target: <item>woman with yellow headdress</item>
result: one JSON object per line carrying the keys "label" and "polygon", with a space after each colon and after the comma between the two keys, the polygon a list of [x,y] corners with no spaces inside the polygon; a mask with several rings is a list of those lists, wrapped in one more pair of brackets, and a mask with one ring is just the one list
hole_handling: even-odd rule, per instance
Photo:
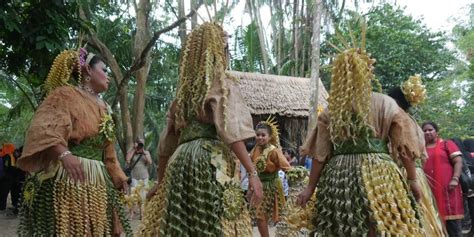
{"label": "woman with yellow headdress", "polygon": [[262,203],[255,208],[255,216],[260,234],[263,237],[269,237],[268,221],[271,217],[274,223],[278,222],[280,217],[281,211],[285,204],[285,197],[282,182],[278,174],[279,170],[285,171],[290,169],[291,167],[279,147],[279,142],[278,129],[275,122],[269,119],[268,120],[259,122],[256,127],[256,145],[251,152],[250,155],[263,185],[263,191],[264,197]]}
{"label": "woman with yellow headdress", "polygon": [[149,200],[145,208],[145,213],[137,235],[145,236],[252,236],[249,211],[245,207],[246,203],[238,179],[234,179],[235,164],[231,154],[232,150],[248,172],[250,188],[254,190],[251,201],[252,206],[258,204],[262,197],[262,185],[248,155],[243,141],[255,136],[250,113],[240,93],[237,81],[225,73],[228,61],[227,48],[227,36],[222,27],[214,23],[205,23],[193,29],[187,37],[181,56],[179,78],[176,97],[172,103],[167,116],[167,125],[161,134],[159,144],[158,184],[148,193]]}
{"label": "woman with yellow headdress", "polygon": [[[416,132],[416,139],[418,143],[418,146],[420,157],[414,157],[416,160],[416,173],[417,179],[422,189],[422,195],[419,202],[420,219],[424,230],[425,236],[439,236],[441,237],[446,236],[445,229],[437,209],[437,206],[427,179],[423,169],[423,165],[428,157],[425,147],[425,141],[423,132],[414,119],[408,113],[409,108],[417,105],[423,102],[426,94],[426,90],[419,75],[410,76],[408,80],[402,83],[400,87],[393,88],[389,91],[388,95],[394,99],[397,103],[407,114],[411,119],[412,127]],[[393,158],[400,163],[398,157]]]}
{"label": "woman with yellow headdress", "polygon": [[119,235],[124,231],[129,237],[132,233],[125,214],[120,191],[127,189],[127,177],[123,172],[118,161],[114,147],[113,124],[108,106],[98,95],[107,90],[109,81],[106,74],[106,66],[99,56],[86,52],[83,48],[78,51],[74,50],[66,50],[57,56],[48,75],[44,86],[48,94],[36,112],[26,135],[26,139],[22,155],[18,162],[18,167],[30,173],[29,179],[25,181],[18,234],[24,236],[104,236]]}
{"label": "woman with yellow headdress", "polygon": [[[418,217],[416,201],[421,195],[420,187],[417,181],[414,158],[420,156],[414,129],[410,128],[410,119],[394,100],[383,94],[372,92],[373,66],[375,62],[365,50],[363,42],[361,48],[349,48],[337,55],[332,67],[331,88],[328,108],[319,115],[316,128],[310,131],[306,141],[301,150],[303,154],[308,154],[314,157],[309,184],[299,196],[299,205],[306,205],[317,185],[314,224],[318,236],[421,236],[423,232]],[[402,174],[396,163],[390,158],[388,146],[389,141],[395,154],[400,157],[407,172],[407,180]]]}

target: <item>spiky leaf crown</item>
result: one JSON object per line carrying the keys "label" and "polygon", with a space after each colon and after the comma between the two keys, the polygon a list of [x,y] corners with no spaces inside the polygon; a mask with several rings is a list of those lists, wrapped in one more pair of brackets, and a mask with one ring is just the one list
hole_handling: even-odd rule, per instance
{"label": "spiky leaf crown", "polygon": [[264,121],[260,121],[257,125],[257,127],[262,124],[270,128],[271,130],[271,137],[269,143],[278,147],[280,147],[279,136],[279,131],[277,123],[274,117],[269,117]]}
{"label": "spiky leaf crown", "polygon": [[420,75],[413,75],[415,76],[410,76],[409,79],[402,83],[401,88],[402,91],[407,101],[413,106],[415,106],[421,103],[425,100],[426,96],[426,91],[425,87],[422,83],[422,80]]}

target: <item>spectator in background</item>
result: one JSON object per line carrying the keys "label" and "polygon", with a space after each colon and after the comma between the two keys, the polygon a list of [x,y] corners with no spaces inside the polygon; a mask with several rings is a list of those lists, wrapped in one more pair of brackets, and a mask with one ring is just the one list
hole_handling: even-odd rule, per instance
{"label": "spectator in background", "polygon": [[306,155],[307,156],[303,156],[303,157],[300,161],[300,165],[305,167],[306,169],[311,170],[312,164],[312,158],[310,156]]}
{"label": "spectator in background", "polygon": [[298,163],[294,150],[290,148],[284,148],[283,151],[283,153],[285,157],[290,164],[291,166],[295,166],[299,164]]}
{"label": "spectator in background", "polygon": [[[127,166],[131,168],[131,177],[132,181],[131,183],[131,187],[136,187],[139,181],[143,181],[146,186],[148,184],[149,176],[148,167],[152,164],[152,160],[149,151],[144,148],[144,140],[138,137],[133,148],[127,152],[126,160]],[[145,198],[146,193],[144,193],[142,198]]]}
{"label": "spectator in background", "polygon": [[439,213],[442,219],[446,224],[446,228],[450,237],[458,237],[462,236],[462,230],[461,221],[464,217],[463,202],[463,198],[459,182],[462,169],[462,162],[461,153],[456,145],[451,141],[445,141],[438,136],[439,129],[436,123],[429,121],[423,123],[422,128],[424,133],[428,158],[423,167],[438,205]]}
{"label": "spectator in background", "polygon": [[[465,139],[463,142],[463,144],[467,151],[470,152],[472,158],[473,156],[474,158],[474,139]],[[472,171],[471,173],[473,173]]]}
{"label": "spectator in background", "polygon": [[4,170],[3,159],[2,160],[3,156],[3,150],[4,149],[0,148],[0,179],[3,178],[4,174]]}
{"label": "spectator in background", "polygon": [[[0,212],[5,214],[8,217],[13,217],[17,215],[19,210],[19,206],[20,196],[22,185],[25,179],[24,172],[16,167],[16,161],[21,155],[23,147],[16,149],[13,144],[4,144],[3,151],[5,151],[4,155],[2,158],[2,165],[4,168],[4,174],[2,178],[0,178]],[[7,209],[7,199],[10,192],[11,196],[11,201],[14,209]]]}
{"label": "spectator in background", "polygon": [[464,220],[463,218],[462,224],[463,234],[469,236],[474,236],[474,232],[473,232],[472,228],[474,213],[474,188],[471,181],[474,177],[473,178],[474,170],[474,159],[463,143],[462,139],[454,138],[450,141],[454,142],[459,149],[462,154],[463,162],[462,172],[466,175],[463,177],[468,177],[469,182],[465,183],[461,183],[461,186],[463,194]]}
{"label": "spectator in background", "polygon": [[285,200],[287,200],[289,193],[289,188],[288,181],[286,177],[285,172],[283,170],[279,170],[278,173],[280,180],[281,178],[283,188],[283,192],[285,197]]}

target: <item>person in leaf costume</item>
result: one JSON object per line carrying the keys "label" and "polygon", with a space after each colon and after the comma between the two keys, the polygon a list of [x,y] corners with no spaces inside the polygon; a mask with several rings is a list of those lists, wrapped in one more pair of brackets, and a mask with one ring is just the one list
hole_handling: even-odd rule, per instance
{"label": "person in leaf costume", "polygon": [[[328,109],[319,114],[316,128],[309,131],[306,141],[301,149],[302,154],[314,157],[308,187],[299,195],[299,205],[305,205],[312,195],[317,185],[316,195],[314,225],[317,234],[321,236],[423,236],[423,230],[420,222],[415,199],[420,199],[421,190],[416,178],[415,158],[420,156],[415,129],[411,127],[411,120],[391,97],[372,91],[372,84],[374,80],[373,67],[375,61],[365,49],[365,31],[362,32],[362,43],[358,45],[354,42],[352,47],[345,43],[347,48],[340,50],[332,65],[331,90],[328,100],[329,104]],[[407,172],[406,178],[390,156],[388,142],[395,157],[400,157]]]}
{"label": "person in leaf costume", "polygon": [[279,177],[279,170],[288,171],[291,167],[281,150],[279,144],[279,132],[276,123],[269,118],[265,121],[259,122],[256,127],[256,145],[251,152],[250,155],[255,166],[263,186],[264,197],[262,203],[255,208],[254,215],[256,219],[258,228],[262,237],[269,237],[268,221],[271,217],[274,223],[279,222],[281,213],[285,205],[285,196],[282,181]]}
{"label": "person in leaf costume", "polygon": [[27,133],[23,153],[18,162],[18,167],[30,173],[24,187],[23,198],[20,211],[20,222],[17,233],[21,236],[104,236],[119,235],[124,232],[128,236],[133,235],[123,208],[122,194],[119,190],[127,189],[127,177],[120,167],[114,147],[114,127],[109,107],[98,95],[107,90],[109,81],[106,74],[106,66],[101,58],[81,48],[80,50],[65,50],[56,57],[44,85],[47,96],[36,111]]}
{"label": "person in leaf costume", "polygon": [[244,166],[249,175],[249,192],[251,205],[257,205],[262,197],[262,185],[247,153],[244,141],[255,136],[252,126],[252,118],[240,91],[237,80],[225,72],[228,63],[227,36],[222,27],[215,23],[204,23],[197,27],[188,35],[181,54],[179,78],[176,96],[169,109],[166,126],[160,136],[158,147],[159,158],[158,171],[158,184],[150,190],[144,216],[137,232],[137,236],[252,236],[252,228],[249,213],[238,178],[234,176],[235,165],[231,150]]}

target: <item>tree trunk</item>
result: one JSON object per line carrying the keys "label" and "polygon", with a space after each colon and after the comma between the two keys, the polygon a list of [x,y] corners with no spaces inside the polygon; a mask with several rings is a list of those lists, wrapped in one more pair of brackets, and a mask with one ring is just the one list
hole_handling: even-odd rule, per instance
{"label": "tree trunk", "polygon": [[302,37],[301,57],[300,74],[301,78],[306,76],[305,70],[306,62],[307,55],[309,55],[308,44],[309,30],[308,30],[311,25],[311,23],[309,20],[310,16],[309,11],[309,6],[311,5],[307,4],[305,5],[303,0],[302,10],[301,8],[301,14],[302,20],[304,19],[301,32],[302,32]]}
{"label": "tree trunk", "polygon": [[293,11],[293,54],[294,66],[292,72],[292,74],[293,76],[297,76],[298,68],[298,22],[297,18],[298,16],[298,6],[299,0],[294,0]]}
{"label": "tree trunk", "polygon": [[275,2],[274,0],[273,4],[270,4],[269,3],[271,15],[274,17],[271,17],[270,21],[272,29],[272,36],[271,38],[273,42],[272,45],[272,53],[277,56],[277,67],[276,65],[277,71],[277,75],[279,70],[278,53],[278,44],[279,36],[278,38],[279,31],[277,25],[278,16],[277,13],[278,9],[274,9],[276,8],[274,6]]}
{"label": "tree trunk", "polygon": [[[179,37],[181,41],[181,45],[183,46],[185,42],[186,34],[186,21],[185,21],[179,25]],[[185,11],[184,0],[179,0],[178,3],[178,18],[181,18],[185,16]]]}
{"label": "tree trunk", "polygon": [[259,7],[257,6],[257,2],[254,0],[250,0],[248,3],[250,8],[251,16],[252,14],[252,19],[256,22],[257,26],[257,31],[259,39],[261,51],[263,62],[263,70],[265,74],[268,74],[269,67],[268,60],[268,53],[266,48],[265,37],[263,30],[263,24],[262,24],[259,11]]}
{"label": "tree trunk", "polygon": [[[135,93],[133,107],[133,138],[138,138],[136,137],[144,138],[144,111],[145,105],[146,83],[147,78],[149,73],[150,66],[149,53],[148,55],[144,67],[136,71],[135,75],[137,83]],[[136,9],[136,18],[137,30],[134,41],[133,52],[135,58],[139,57],[146,45],[150,41],[151,37],[149,19],[149,14],[151,10],[151,5],[149,0],[139,0],[138,5]]]}
{"label": "tree trunk", "polygon": [[126,154],[127,151],[132,147],[133,143],[133,133],[132,126],[131,117],[129,109],[128,94],[128,86],[123,86],[119,91],[119,100],[120,106],[121,116],[123,131],[123,135],[124,141],[122,141],[121,148],[123,153]]}
{"label": "tree trunk", "polygon": [[308,129],[313,129],[316,125],[317,113],[319,104],[320,88],[322,84],[319,77],[320,55],[320,32],[322,13],[322,0],[315,0],[315,3],[313,7],[313,21],[312,44],[312,52],[311,59],[312,57],[311,66],[311,101],[310,99],[311,106],[308,127]]}
{"label": "tree trunk", "polygon": [[277,59],[279,63],[278,70],[278,75],[282,74],[281,73],[281,69],[283,62],[283,47],[285,31],[284,22],[284,17],[282,5],[282,0],[278,0],[279,22],[279,32],[280,30],[278,37],[279,37],[278,44],[278,59]]}
{"label": "tree trunk", "polygon": [[[191,18],[191,28],[194,29],[197,25],[197,14],[194,14]],[[196,9],[197,5],[197,1],[199,0],[191,0],[191,9]]]}

